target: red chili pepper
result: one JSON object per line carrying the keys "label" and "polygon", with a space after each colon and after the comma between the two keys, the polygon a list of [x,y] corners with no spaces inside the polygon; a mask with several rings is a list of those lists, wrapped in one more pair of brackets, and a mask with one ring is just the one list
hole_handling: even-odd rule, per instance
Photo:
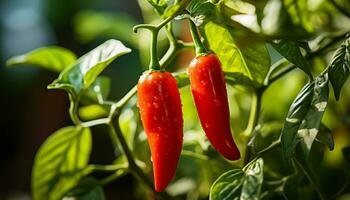
{"label": "red chili pepper", "polygon": [[142,123],[146,133],[151,152],[154,173],[155,189],[158,192],[163,191],[175,174],[182,147],[183,137],[183,127],[182,108],[179,91],[177,85],[177,80],[168,72],[155,71],[151,72],[145,72],[140,78],[138,84],[138,105],[140,112]]}
{"label": "red chili pepper", "polygon": [[220,62],[217,56],[211,53],[212,54],[200,55],[193,59],[188,70],[192,92],[195,102],[202,127],[207,137],[216,150],[218,150],[225,158],[232,160],[236,160],[240,158],[240,152],[233,140],[230,128],[230,122],[229,109],[225,82]]}

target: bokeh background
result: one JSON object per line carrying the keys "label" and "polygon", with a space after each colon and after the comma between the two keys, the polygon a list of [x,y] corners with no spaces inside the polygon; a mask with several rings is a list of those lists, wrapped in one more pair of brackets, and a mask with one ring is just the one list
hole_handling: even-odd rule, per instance
{"label": "bokeh background", "polygon": [[[130,54],[120,57],[102,73],[112,78],[111,92],[109,99],[116,100],[123,96],[127,91],[135,85],[139,76],[147,65],[148,38],[137,37],[132,31],[133,25],[146,21],[153,22],[156,18],[151,9],[145,5],[141,11],[140,6],[136,0],[1,0],[0,5],[0,144],[0,200],[18,199],[25,200],[30,199],[30,188],[31,170],[35,153],[46,138],[57,129],[71,124],[68,113],[69,102],[65,92],[57,90],[47,90],[46,86],[56,78],[56,74],[40,69],[31,67],[5,68],[6,59],[24,53],[39,47],[53,45],[61,46],[69,49],[80,56],[92,49],[106,40],[112,38],[118,39],[133,50]],[[336,191],[342,184],[343,159],[341,153],[341,148],[350,144],[350,85],[348,80],[339,103],[335,103],[333,95],[323,121],[326,125],[332,129],[336,144],[334,152],[325,149],[323,163],[328,171],[323,174],[329,174],[328,178],[321,180],[324,187],[330,187],[332,191]],[[273,124],[278,120],[283,121],[287,113],[290,104],[300,89],[307,80],[301,71],[296,70],[272,85],[264,95],[262,107],[263,121],[269,122],[272,127],[280,128],[280,124]],[[320,11],[313,12],[319,12],[321,25],[315,31],[324,31],[335,32],[350,27],[349,19],[337,13],[336,9],[322,0],[309,2],[310,7],[317,5],[327,11],[328,16]],[[134,188],[138,186],[135,179],[127,175],[104,187],[107,199],[143,199],[142,195],[136,194]],[[241,107],[232,112],[233,118],[238,119],[236,133],[243,131],[248,117],[250,103],[249,96],[241,87],[233,90],[230,86],[231,108]],[[107,137],[101,134],[94,134],[93,150],[90,162],[97,163],[107,163],[113,160],[113,151]],[[185,111],[187,127],[199,127],[198,121],[189,102]],[[321,59],[314,59],[312,63],[314,73],[321,71],[327,64],[333,53],[329,52]],[[194,53],[188,52],[179,56],[173,66],[184,67]],[[182,22],[177,22],[176,27],[176,34],[185,40],[189,40],[188,30],[183,26]],[[164,52],[166,47],[164,35],[160,35],[160,52]],[[269,48],[273,62],[281,58],[278,53]],[[197,170],[188,167],[188,174]]]}

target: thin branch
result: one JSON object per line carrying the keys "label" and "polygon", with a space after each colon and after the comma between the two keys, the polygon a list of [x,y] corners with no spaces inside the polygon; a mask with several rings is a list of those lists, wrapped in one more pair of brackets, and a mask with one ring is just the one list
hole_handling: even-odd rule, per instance
{"label": "thin branch", "polygon": [[100,118],[102,119],[98,119],[94,120],[81,123],[81,126],[86,127],[90,127],[104,124],[108,124],[110,120],[109,118]]}
{"label": "thin branch", "polygon": [[244,131],[244,135],[247,139],[248,137],[247,141],[246,150],[244,160],[244,165],[245,165],[250,162],[252,151],[252,146],[248,144],[250,140],[250,138],[255,129],[256,126],[258,122],[261,107],[261,103],[263,91],[261,90],[257,90],[252,92],[252,101],[251,110],[250,112],[248,124],[246,130]]}
{"label": "thin branch", "polygon": [[[119,115],[114,115],[113,119],[110,125],[111,127],[111,132],[115,134],[116,135],[127,158],[129,166],[129,169],[132,174],[144,183],[151,189],[155,192],[152,180],[142,171],[136,163],[133,156],[131,151],[121,131],[118,123],[113,123],[113,121],[117,120],[119,117]],[[160,193],[154,193],[158,196],[163,199],[175,199],[167,193],[166,192],[162,192]]]}
{"label": "thin branch", "polygon": [[296,165],[300,168],[311,184],[319,197],[320,200],[324,200],[325,198],[319,188],[317,184],[313,178],[311,176],[306,170],[302,164],[295,158],[293,160],[295,161]]}
{"label": "thin branch", "polygon": [[209,159],[209,157],[201,154],[196,153],[192,151],[187,150],[183,150],[181,154],[182,156],[186,156],[194,158],[205,161],[208,161]]}

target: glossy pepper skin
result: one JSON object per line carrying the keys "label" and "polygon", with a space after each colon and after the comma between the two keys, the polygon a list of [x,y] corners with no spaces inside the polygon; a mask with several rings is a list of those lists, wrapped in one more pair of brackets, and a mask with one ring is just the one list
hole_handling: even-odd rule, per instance
{"label": "glossy pepper skin", "polygon": [[151,72],[147,71],[139,79],[137,88],[138,102],[142,123],[147,136],[152,158],[155,187],[156,192],[160,192],[164,190],[176,173],[176,170],[182,147],[183,139],[183,128],[182,107],[176,79],[168,72],[155,71]]}
{"label": "glossy pepper skin", "polygon": [[226,158],[230,160],[236,160],[240,158],[240,152],[233,140],[230,128],[230,119],[229,110],[226,87],[223,73],[219,59],[215,54],[212,53],[198,56],[192,60],[188,71],[189,75],[191,88],[202,127],[208,139],[215,149],[219,152]]}

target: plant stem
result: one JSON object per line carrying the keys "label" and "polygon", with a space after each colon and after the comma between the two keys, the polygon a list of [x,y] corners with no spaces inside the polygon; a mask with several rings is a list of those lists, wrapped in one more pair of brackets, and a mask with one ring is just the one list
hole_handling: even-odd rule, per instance
{"label": "plant stem", "polygon": [[177,40],[173,32],[172,25],[170,22],[166,27],[166,31],[169,42],[169,47],[167,51],[164,55],[160,60],[160,64],[162,69],[166,68],[169,64],[181,50],[183,50],[187,48],[191,48],[193,47],[193,43],[187,43],[180,40]]}
{"label": "plant stem", "polygon": [[193,21],[190,19],[189,18],[190,30],[193,40],[195,47],[197,57],[198,56],[202,54],[204,54],[208,53],[208,51],[205,47],[201,40],[197,30],[197,28]]}
{"label": "plant stem", "polygon": [[252,92],[252,101],[251,110],[250,112],[248,124],[246,130],[244,131],[244,135],[247,140],[246,150],[244,160],[244,165],[245,165],[250,162],[252,151],[252,146],[248,144],[253,133],[258,122],[260,112],[263,90],[256,90]]}
{"label": "plant stem", "polygon": [[[111,132],[115,134],[116,135],[127,158],[129,166],[129,169],[132,174],[139,179],[155,192],[154,189],[153,182],[147,176],[139,167],[136,163],[133,156],[131,151],[128,146],[126,141],[121,131],[118,123],[113,123],[112,121],[110,125],[111,127]],[[174,199],[170,195],[165,192],[161,192],[163,193],[156,193],[156,195],[158,195],[163,199]],[[115,120],[119,119],[119,115],[115,115]]]}
{"label": "plant stem", "polygon": [[192,151],[187,150],[183,150],[181,154],[182,156],[186,156],[194,158],[205,161],[208,161],[209,159],[209,157],[201,154],[196,153]]}
{"label": "plant stem", "polygon": [[304,167],[298,160],[299,159],[294,158],[293,160],[295,161],[296,165],[300,168],[311,184],[319,197],[320,200],[324,200],[325,198],[320,190],[318,186],[311,176]]}
{"label": "plant stem", "polygon": [[[117,138],[120,143],[125,155],[126,155],[128,161],[129,167],[131,172],[139,178],[147,185],[151,188],[153,188],[153,184],[152,182],[142,171],[136,164],[134,160],[134,158],[130,149],[129,148],[125,139],[121,132],[120,128],[118,123],[112,123],[110,124],[111,128],[111,132],[116,135]],[[118,119],[119,115],[117,118]]]}
{"label": "plant stem", "polygon": [[275,141],[270,144],[269,146],[262,150],[258,152],[257,151],[257,155],[261,155],[271,150],[272,149],[281,145],[281,140],[279,139]]}
{"label": "plant stem", "polygon": [[126,174],[127,170],[126,172],[126,169],[120,169],[116,171],[116,172],[109,176],[99,181],[101,182],[98,182],[102,185],[106,185],[118,178],[125,174]]}
{"label": "plant stem", "polygon": [[71,119],[73,123],[77,125],[80,124],[81,124],[81,120],[79,118],[77,114],[78,104],[80,103],[78,103],[80,99],[80,96],[76,96],[74,99],[73,95],[69,94],[70,105],[69,110],[69,114]]}
{"label": "plant stem", "polygon": [[150,60],[149,69],[152,70],[160,70],[161,68],[158,59],[157,45],[157,41],[159,30],[157,29],[150,29],[151,33],[151,37],[150,54]]}
{"label": "plant stem", "polygon": [[100,118],[102,119],[98,119],[94,120],[81,123],[81,126],[86,127],[90,127],[99,125],[104,124],[108,124],[109,122],[109,118]]}
{"label": "plant stem", "polygon": [[108,165],[96,165],[92,164],[88,166],[88,169],[94,171],[115,171],[121,169],[125,169],[128,167],[124,164],[120,164]]}

